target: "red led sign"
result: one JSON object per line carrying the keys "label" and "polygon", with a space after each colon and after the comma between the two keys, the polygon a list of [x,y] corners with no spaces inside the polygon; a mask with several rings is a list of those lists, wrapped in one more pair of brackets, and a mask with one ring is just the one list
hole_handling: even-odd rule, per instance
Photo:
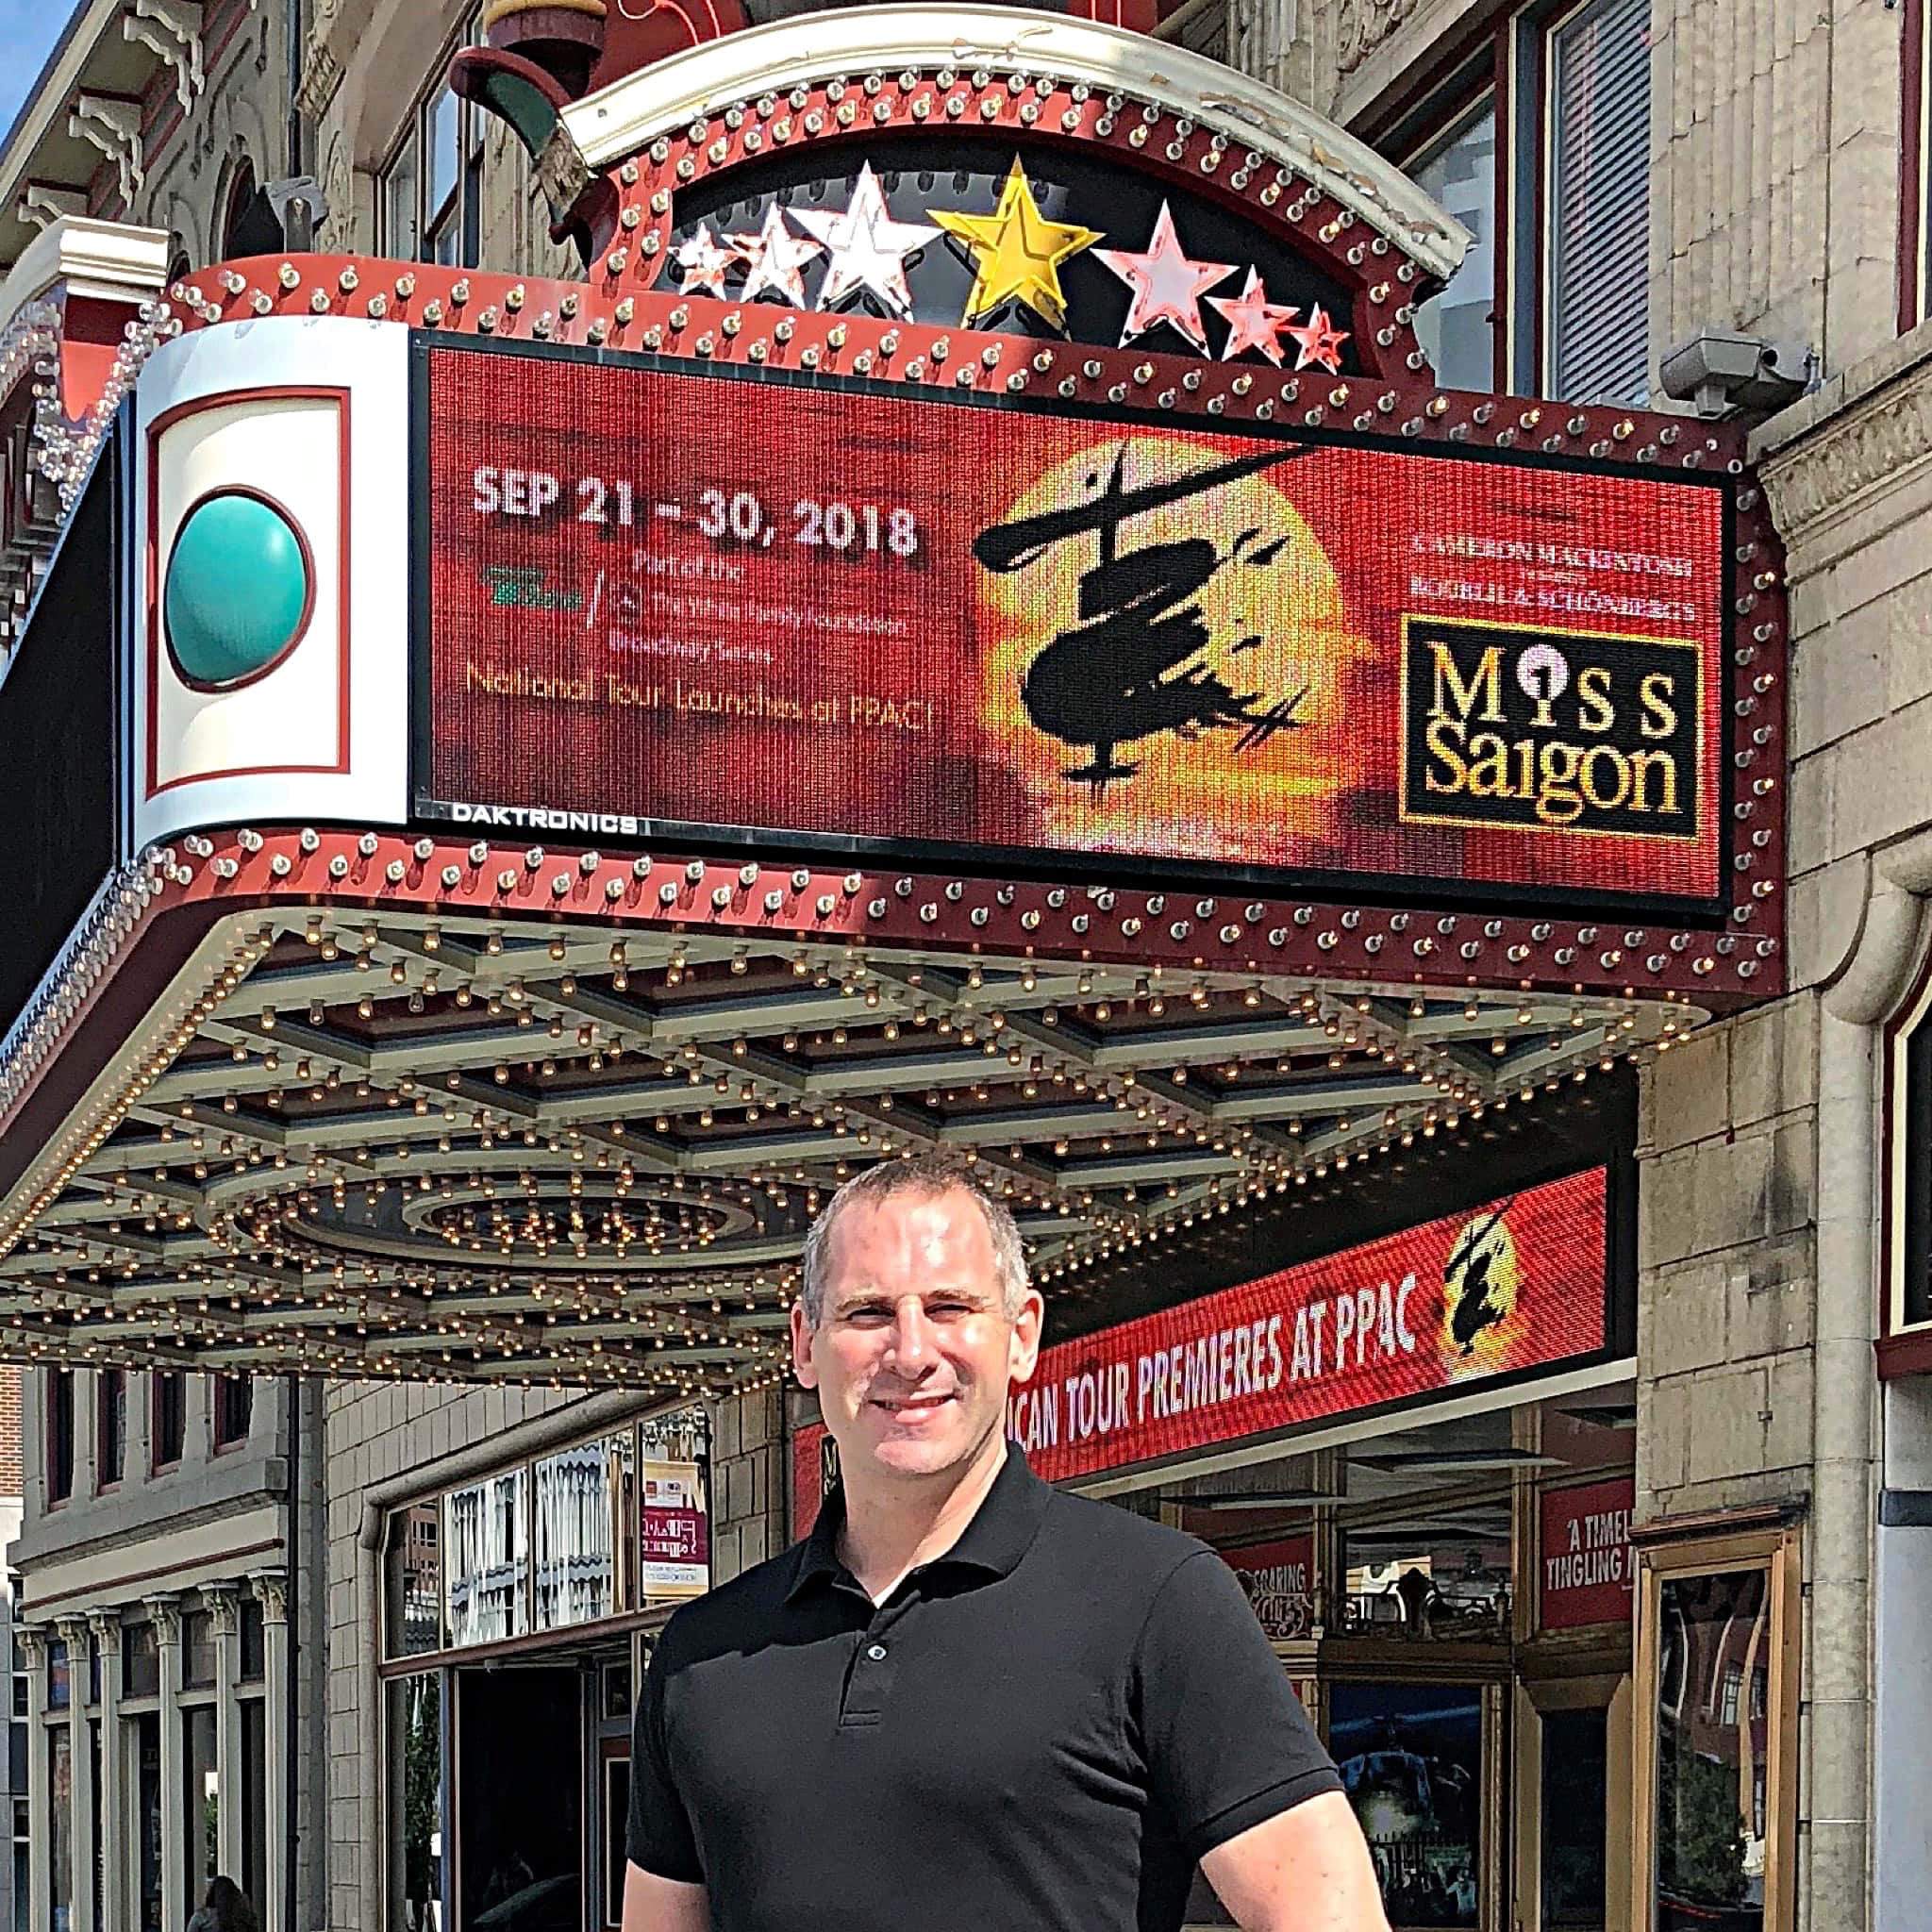
{"label": "red led sign", "polygon": [[1723,491],[1707,484],[1367,443],[1229,434],[1052,410],[423,346],[427,559],[417,728],[417,807],[426,817],[614,840],[661,825],[790,833],[978,868],[1107,863],[1315,879],[1352,892],[1426,879],[1477,897],[1521,888],[1576,900],[1715,903],[1722,888]]}
{"label": "red led sign", "polygon": [[[1598,1167],[1043,1350],[1030,1382],[1010,1391],[1007,1426],[1038,1474],[1058,1482],[1459,1390],[1499,1375],[1556,1367],[1606,1348],[1607,1170]],[[801,1431],[794,1448],[794,1527],[809,1524],[823,1478],[819,1433]]]}

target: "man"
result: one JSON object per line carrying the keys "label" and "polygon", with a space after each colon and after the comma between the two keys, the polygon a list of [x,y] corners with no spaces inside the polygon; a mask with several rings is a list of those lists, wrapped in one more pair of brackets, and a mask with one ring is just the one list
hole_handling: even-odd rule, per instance
{"label": "man", "polygon": [[1368,1851],[1340,1786],[1232,1573],[1205,1545],[1111,1506],[1058,1492],[1033,1476],[1003,1430],[1008,1386],[1033,1374],[1043,1317],[1011,1215],[950,1161],[887,1162],[844,1186],[811,1229],[791,1330],[794,1364],[839,1447],[842,1479],[808,1541],[678,1612],[659,1642],[636,1716],[623,1932],[1174,1932],[1196,1861],[1246,1932],[1387,1932]]}

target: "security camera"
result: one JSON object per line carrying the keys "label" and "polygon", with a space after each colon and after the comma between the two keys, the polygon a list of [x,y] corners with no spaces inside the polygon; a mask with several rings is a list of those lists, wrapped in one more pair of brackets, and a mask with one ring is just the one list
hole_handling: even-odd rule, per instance
{"label": "security camera", "polygon": [[1767,414],[1798,399],[1815,386],[1818,373],[1816,355],[1802,344],[1772,341],[1736,332],[1710,328],[1666,353],[1659,371],[1663,391],[1674,399],[1693,403],[1700,418],[1716,419],[1740,413]]}

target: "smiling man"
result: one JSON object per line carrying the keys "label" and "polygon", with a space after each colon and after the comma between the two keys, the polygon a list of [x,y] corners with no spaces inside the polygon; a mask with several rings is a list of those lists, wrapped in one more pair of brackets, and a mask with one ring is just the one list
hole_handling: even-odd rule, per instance
{"label": "smiling man", "polygon": [[1204,1544],[1110,1506],[1061,1493],[1033,1476],[1002,1427],[1009,1387],[1034,1373],[1043,1315],[1011,1214],[956,1164],[937,1158],[885,1163],[841,1188],[812,1228],[791,1324],[794,1362],[840,1448],[841,1481],[808,1540],[678,1612],[660,1640],[635,1719],[625,1932],[1176,1932],[1196,1861],[1246,1932],[1387,1932],[1368,1851],[1339,1782],[1231,1572]]}

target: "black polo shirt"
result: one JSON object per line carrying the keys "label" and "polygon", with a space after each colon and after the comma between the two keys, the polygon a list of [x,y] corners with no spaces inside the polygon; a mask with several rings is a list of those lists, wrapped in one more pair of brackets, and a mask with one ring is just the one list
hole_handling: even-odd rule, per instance
{"label": "black polo shirt", "polygon": [[718,1932],[1168,1932],[1180,1926],[1192,1867],[1208,1850],[1340,1782],[1231,1571],[1201,1542],[1113,1507],[1052,1490],[1011,1450],[986,1500],[953,1550],[914,1572],[876,1608],[835,1554],[842,1510],[835,1495],[808,1540],[679,1611],[659,1641],[636,1714],[627,1852],[646,1872],[706,1887]]}

